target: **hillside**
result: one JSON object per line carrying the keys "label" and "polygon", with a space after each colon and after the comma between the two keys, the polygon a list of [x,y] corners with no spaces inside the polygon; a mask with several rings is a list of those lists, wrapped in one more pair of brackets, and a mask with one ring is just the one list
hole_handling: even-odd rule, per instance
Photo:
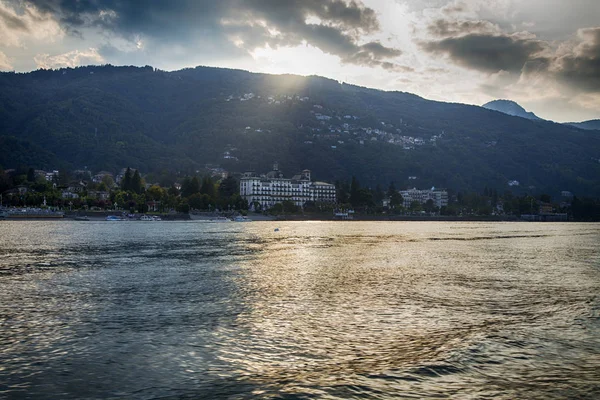
{"label": "hillside", "polygon": [[[600,195],[600,135],[548,121],[515,118],[479,107],[430,101],[408,93],[373,90],[318,77],[280,76],[248,73],[243,71],[201,67],[172,72],[144,68],[103,66],[50,71],[42,70],[24,74],[0,73],[0,163],[5,169],[23,164],[43,168],[82,168],[116,171],[125,165],[147,172],[165,170],[190,172],[207,164],[218,164],[230,171],[267,171],[275,160],[287,175],[308,167],[319,180],[348,180],[353,174],[365,185],[396,183],[397,187],[446,187],[458,190],[492,188],[554,193],[567,189],[577,194]],[[508,186],[508,181],[519,181],[519,186]]]}
{"label": "hillside", "polygon": [[597,120],[592,120],[580,122],[576,123],[576,122],[567,123],[567,125],[570,125],[581,129],[590,130],[600,130],[600,119],[595,119]]}
{"label": "hillside", "polygon": [[528,112],[516,102],[508,100],[494,100],[483,105],[482,107],[487,109],[496,111],[513,116],[534,120],[541,120],[534,113]]}

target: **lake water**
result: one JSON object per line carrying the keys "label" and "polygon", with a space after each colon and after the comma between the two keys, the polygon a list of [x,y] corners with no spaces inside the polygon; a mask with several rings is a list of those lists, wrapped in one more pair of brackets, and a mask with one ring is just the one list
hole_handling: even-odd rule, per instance
{"label": "lake water", "polygon": [[600,398],[600,224],[400,222],[255,222],[251,223],[0,221],[0,398],[57,399],[123,398],[128,399],[265,398],[383,399],[390,398],[546,399],[553,398]]}

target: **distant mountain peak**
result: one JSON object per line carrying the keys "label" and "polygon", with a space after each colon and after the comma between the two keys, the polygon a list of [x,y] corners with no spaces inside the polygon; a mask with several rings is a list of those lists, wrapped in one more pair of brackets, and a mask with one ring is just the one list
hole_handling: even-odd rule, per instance
{"label": "distant mountain peak", "polygon": [[566,125],[570,125],[581,129],[588,130],[600,130],[600,119],[594,119],[596,120],[592,120],[580,122],[574,122],[566,123]]}
{"label": "distant mountain peak", "polygon": [[482,107],[487,109],[496,111],[513,116],[515,116],[532,120],[541,120],[534,113],[528,112],[516,102],[509,100],[494,100],[483,105]]}

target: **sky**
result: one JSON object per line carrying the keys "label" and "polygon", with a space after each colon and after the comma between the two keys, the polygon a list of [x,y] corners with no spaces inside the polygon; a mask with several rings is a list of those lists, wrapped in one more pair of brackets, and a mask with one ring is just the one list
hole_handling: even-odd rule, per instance
{"label": "sky", "polygon": [[541,117],[559,122],[600,119],[600,0],[168,0],[0,0],[0,70],[25,72],[41,68],[60,68],[94,64],[149,65],[168,71],[203,65],[278,74],[319,75],[362,86],[413,93],[429,99],[479,105],[495,99],[511,99]]}

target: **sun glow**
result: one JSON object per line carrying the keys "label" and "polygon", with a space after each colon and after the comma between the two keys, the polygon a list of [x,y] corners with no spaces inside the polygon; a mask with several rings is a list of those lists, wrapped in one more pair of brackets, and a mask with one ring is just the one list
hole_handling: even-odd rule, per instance
{"label": "sun glow", "polygon": [[253,58],[261,70],[268,73],[279,74],[289,74],[308,75],[317,74],[327,76],[337,75],[341,73],[341,65],[338,57],[326,54],[317,48],[305,43],[304,46],[273,48],[267,45],[266,47],[255,49],[251,54]]}

